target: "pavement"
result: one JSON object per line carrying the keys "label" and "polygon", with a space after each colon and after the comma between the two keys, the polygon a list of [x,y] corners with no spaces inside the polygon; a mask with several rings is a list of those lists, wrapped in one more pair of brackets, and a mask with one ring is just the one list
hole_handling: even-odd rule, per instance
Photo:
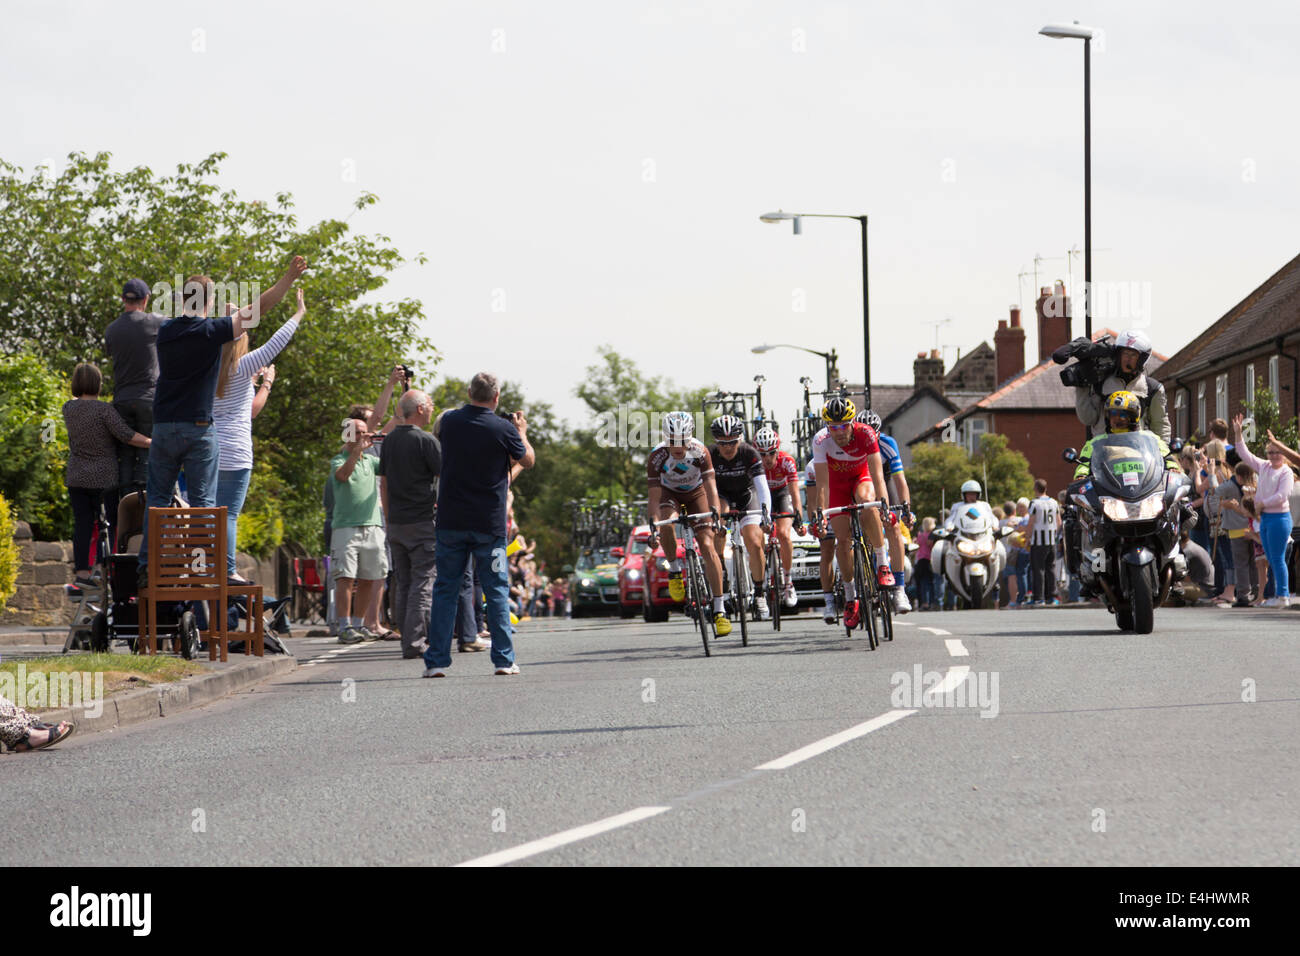
{"label": "pavement", "polygon": [[[1103,609],[914,613],[898,619],[897,640],[875,649],[808,614],[752,628],[749,648],[733,633],[706,659],[690,622],[534,619],[516,634],[521,675],[495,678],[487,654],[456,654],[447,679],[424,680],[420,661],[402,661],[393,642],[342,646],[325,637],[293,639],[297,668],[200,708],[6,760],[2,807],[16,815],[58,793],[64,806],[100,808],[29,829],[0,834],[0,859],[30,864],[653,865],[1294,865],[1299,863],[1300,661],[1293,616],[1284,611],[1161,608],[1153,635],[1122,634]],[[148,793],[152,811],[124,814],[113,808],[138,805]]]}

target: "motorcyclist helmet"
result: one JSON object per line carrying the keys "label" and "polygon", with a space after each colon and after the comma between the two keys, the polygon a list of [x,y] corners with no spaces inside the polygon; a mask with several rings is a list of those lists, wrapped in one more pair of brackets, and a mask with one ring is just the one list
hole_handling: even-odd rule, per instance
{"label": "motorcyclist helmet", "polygon": [[1147,335],[1140,331],[1130,330],[1123,332],[1115,339],[1114,354],[1117,364],[1119,359],[1119,353],[1121,349],[1129,349],[1138,353],[1137,372],[1142,371],[1150,356],[1152,349],[1151,343]]}
{"label": "motorcyclist helmet", "polygon": [[963,497],[968,493],[974,492],[978,497],[982,491],[980,483],[972,478],[963,483],[961,487],[961,493]]}
{"label": "motorcyclist helmet", "polygon": [[1107,397],[1105,405],[1108,430],[1113,433],[1131,432],[1136,430],[1141,413],[1141,402],[1134,393],[1124,390],[1119,390]]}

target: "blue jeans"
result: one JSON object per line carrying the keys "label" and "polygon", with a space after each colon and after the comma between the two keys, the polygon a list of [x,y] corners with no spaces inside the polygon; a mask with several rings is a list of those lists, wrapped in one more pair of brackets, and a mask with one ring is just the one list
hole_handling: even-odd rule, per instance
{"label": "blue jeans", "polygon": [[234,470],[219,470],[215,504],[227,507],[227,573],[233,575],[236,570],[237,521],[247,494],[252,469],[238,469]]}
{"label": "blue jeans", "polygon": [[139,567],[147,567],[148,527],[148,507],[170,507],[174,487],[183,468],[186,476],[189,505],[196,507],[211,507],[216,505],[219,458],[219,446],[215,426],[199,425],[189,422],[154,423],[149,455],[144,532],[139,558]]}
{"label": "blue jeans", "polygon": [[1289,512],[1281,513],[1264,513],[1260,519],[1260,535],[1274,585],[1275,596],[1289,596],[1289,584],[1288,571],[1285,560],[1285,550],[1290,537],[1292,522]]}
{"label": "blue jeans", "polygon": [[451,665],[451,643],[458,612],[465,571],[472,558],[486,598],[488,627],[492,641],[490,656],[495,667],[508,667],[514,663],[513,632],[509,617],[509,571],[505,554],[506,540],[504,536],[472,531],[438,529],[436,533],[436,571],[425,661],[427,667],[445,669]]}
{"label": "blue jeans", "polygon": [[[1018,602],[1023,604],[1029,596],[1031,589],[1031,556],[1029,550],[1017,550],[1015,570],[1017,585]],[[1034,594],[1035,600],[1039,600],[1041,596]]]}

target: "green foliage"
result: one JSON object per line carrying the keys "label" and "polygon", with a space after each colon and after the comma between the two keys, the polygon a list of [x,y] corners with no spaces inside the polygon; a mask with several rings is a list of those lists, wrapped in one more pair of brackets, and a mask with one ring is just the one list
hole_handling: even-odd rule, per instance
{"label": "green foliage", "polygon": [[0,494],[0,609],[3,609],[7,602],[16,592],[16,583],[19,564],[19,550],[14,540],[15,524],[9,504],[4,495]]}
{"label": "green foliage", "polygon": [[67,436],[61,408],[71,397],[67,378],[51,370],[35,355],[0,356],[0,447],[5,451],[0,457],[0,491],[11,503],[15,517],[31,524],[34,539],[43,540],[65,540],[71,537],[71,511],[66,489]]}
{"label": "green foliage", "polygon": [[919,516],[947,517],[941,507],[950,508],[960,497],[960,484],[972,478],[979,481],[984,492],[983,499],[993,505],[1023,496],[1032,496],[1033,480],[1026,456],[1009,448],[1006,436],[990,433],[981,436],[980,450],[969,456],[962,445],[953,443],[920,444],[913,447],[912,465],[907,471],[907,479],[912,498],[913,511]]}
{"label": "green foliage", "polygon": [[238,519],[238,549],[260,559],[268,557],[284,540],[285,523],[279,503],[288,497],[288,490],[270,463],[265,457],[255,459],[247,497]]}
{"label": "green foliage", "polygon": [[1300,446],[1300,425],[1295,417],[1283,425],[1276,394],[1265,386],[1263,377],[1257,379],[1253,403],[1242,401],[1246,417],[1254,420],[1255,430],[1255,440],[1246,442],[1248,447],[1256,456],[1264,457],[1268,440],[1268,431],[1272,431],[1276,438],[1289,448],[1295,449]]}
{"label": "green foliage", "polygon": [[[266,290],[282,275],[293,255],[305,255],[309,268],[302,281],[308,313],[294,339],[276,359],[277,380],[269,403],[253,424],[257,457],[271,462],[285,497],[278,501],[286,534],[318,545],[323,514],[319,501],[325,463],[337,447],[341,421],[351,403],[374,403],[393,365],[401,360],[428,373],[438,361],[430,340],[418,333],[424,310],[418,300],[383,301],[377,297],[391,272],[406,262],[388,238],[354,235],[345,221],[335,219],[300,226],[289,193],[278,193],[272,201],[246,200],[216,184],[223,152],[191,165],[179,165],[174,175],[157,176],[147,167],[115,172],[108,153],[73,153],[64,172],[53,178],[40,169],[25,179],[18,168],[0,160],[0,213],[7,225],[0,233],[0,352],[34,354],[66,376],[78,361],[95,361],[105,373],[105,395],[111,394],[111,367],[103,353],[103,330],[120,312],[120,290],[126,278],[141,277],[152,287],[203,272],[219,283],[246,282]],[[293,312],[292,292],[250,335],[258,346]],[[33,529],[67,535],[71,523],[52,513],[33,521]],[[354,203],[357,211],[378,201],[365,193]],[[29,497],[18,496],[19,513],[26,517]],[[149,309],[163,312],[171,306],[154,298]],[[275,530],[269,526],[260,537],[269,541]],[[5,459],[27,463],[15,453]]]}

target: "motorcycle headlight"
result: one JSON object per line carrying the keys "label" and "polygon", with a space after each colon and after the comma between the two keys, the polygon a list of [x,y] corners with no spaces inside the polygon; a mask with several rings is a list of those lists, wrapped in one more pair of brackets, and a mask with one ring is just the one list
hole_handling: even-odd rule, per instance
{"label": "motorcycle headlight", "polygon": [[977,558],[985,556],[991,553],[993,548],[992,538],[970,539],[958,539],[957,549],[962,556],[973,558]]}
{"label": "motorcycle headlight", "polygon": [[629,569],[626,573],[626,580],[629,582],[635,582],[641,580],[641,571],[637,569]]}
{"label": "motorcycle headlight", "polygon": [[1156,493],[1138,501],[1127,501],[1107,496],[1101,497],[1104,515],[1110,520],[1119,522],[1128,521],[1150,520],[1158,517],[1164,510],[1163,493]]}

